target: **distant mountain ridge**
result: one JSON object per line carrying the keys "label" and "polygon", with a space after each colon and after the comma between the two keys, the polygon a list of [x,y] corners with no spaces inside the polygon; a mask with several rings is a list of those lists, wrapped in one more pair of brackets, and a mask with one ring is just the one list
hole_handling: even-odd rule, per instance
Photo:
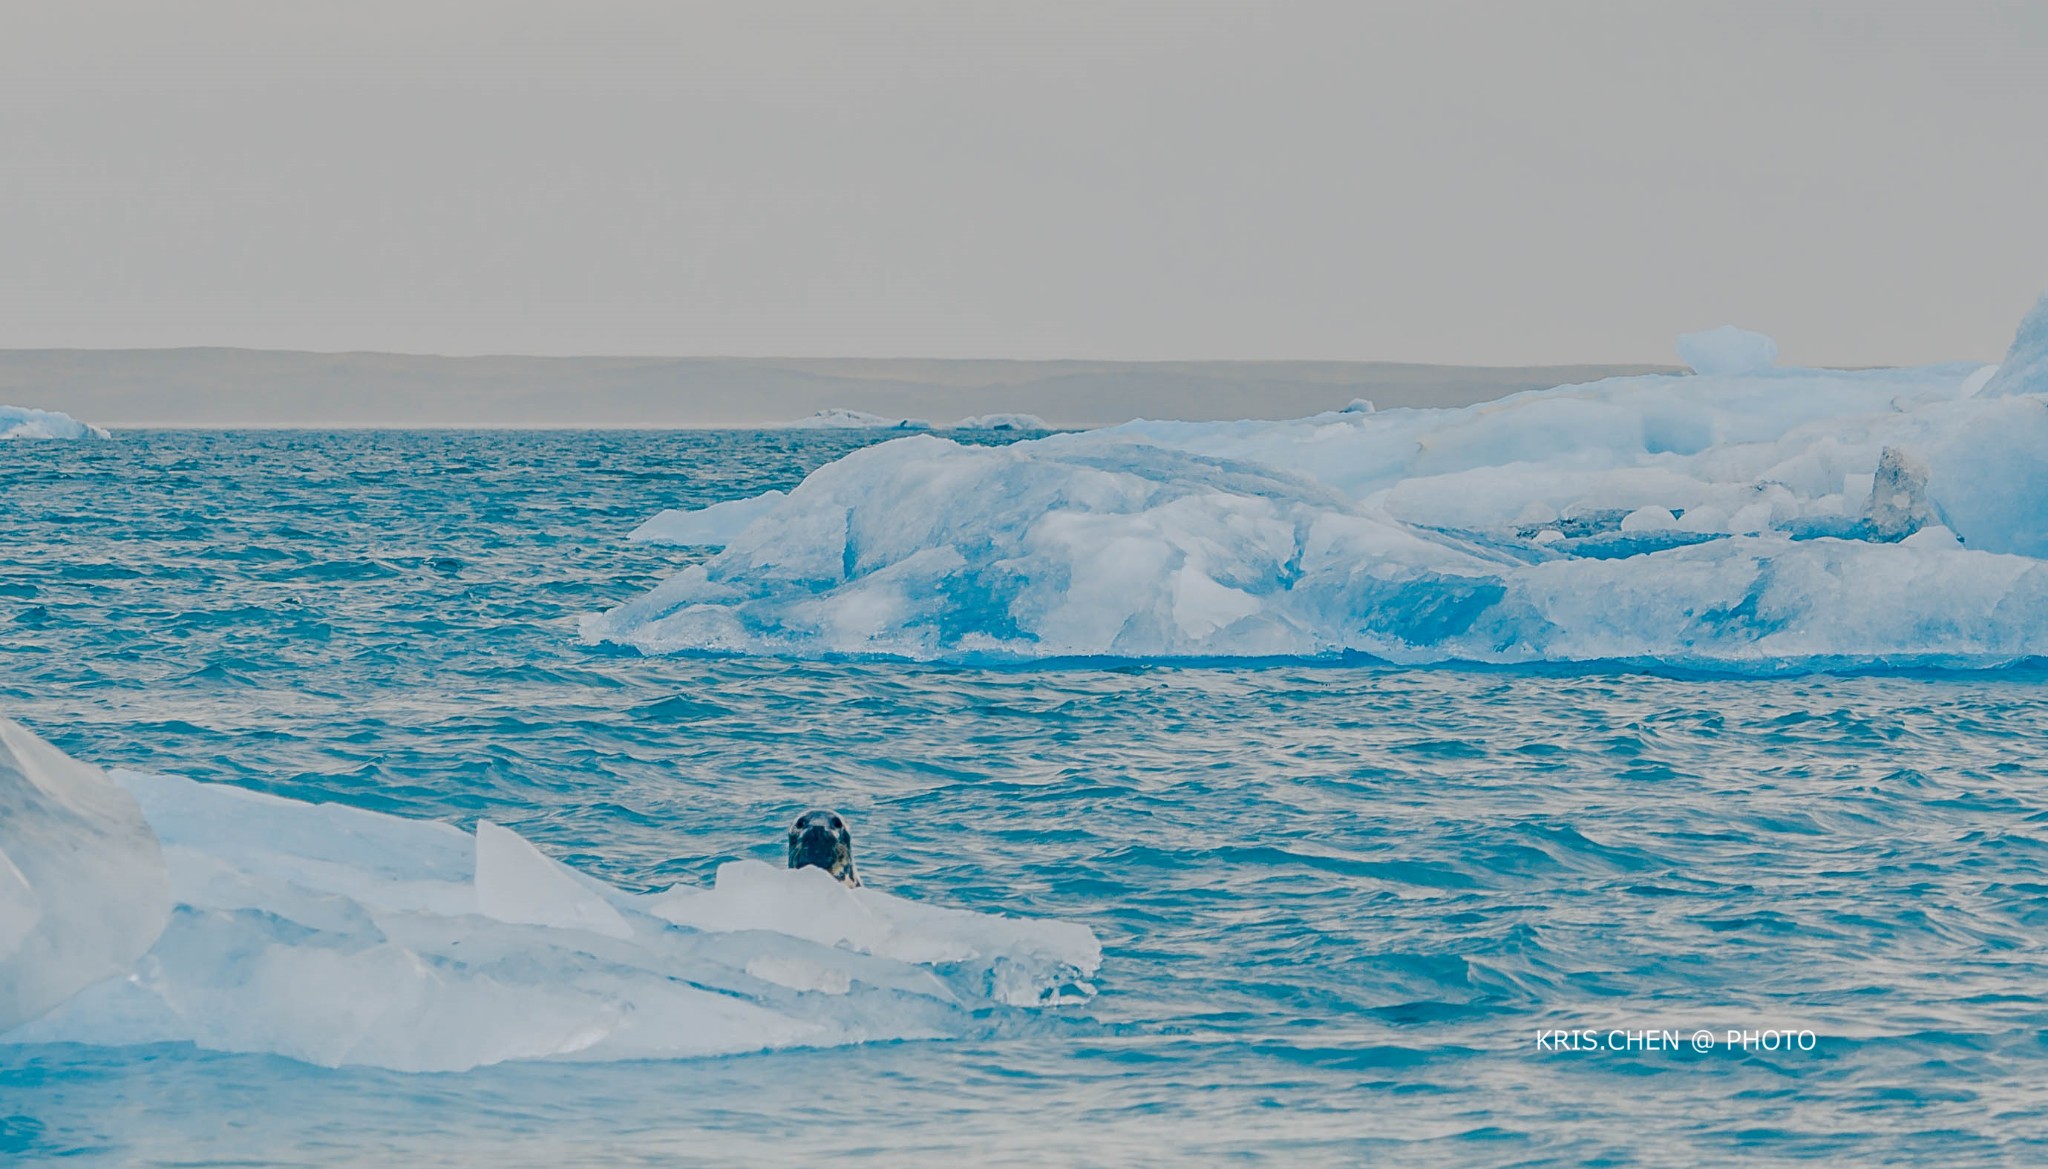
{"label": "distant mountain ridge", "polygon": [[0,403],[55,409],[111,427],[476,427],[711,428],[779,425],[834,406],[892,417],[926,417],[943,426],[958,418],[1004,412],[1033,413],[1058,426],[1099,426],[1138,417],[1210,419],[1298,417],[1367,398],[1380,407],[1466,405],[1530,389],[1675,368],[1633,365],[1494,367],[1333,361],[1186,361],[1140,362],[1061,360],[439,356],[193,348],[120,350],[0,350]]}

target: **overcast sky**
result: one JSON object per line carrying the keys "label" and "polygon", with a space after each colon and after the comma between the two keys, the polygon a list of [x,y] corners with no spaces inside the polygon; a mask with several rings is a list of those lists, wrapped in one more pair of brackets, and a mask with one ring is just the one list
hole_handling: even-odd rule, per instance
{"label": "overcast sky", "polygon": [[218,345],[443,352],[1375,359],[1483,363],[1669,360],[1673,333],[1732,321],[1773,333],[1794,362],[1879,363],[1998,357],[2048,275],[2048,3],[1281,3],[657,2],[476,0],[0,3],[0,347]]}

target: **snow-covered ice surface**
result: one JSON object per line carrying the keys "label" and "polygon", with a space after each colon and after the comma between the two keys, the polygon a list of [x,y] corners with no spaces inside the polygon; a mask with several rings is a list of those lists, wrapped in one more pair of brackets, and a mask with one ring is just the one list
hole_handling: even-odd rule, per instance
{"label": "snow-covered ice surface", "polygon": [[46,440],[109,439],[111,434],[102,427],[80,421],[64,413],[23,407],[0,405],[0,441],[17,439]]}
{"label": "snow-covered ice surface", "polygon": [[862,411],[843,408],[827,408],[801,419],[786,424],[790,429],[881,429],[932,430],[932,424],[927,420],[891,418]]}
{"label": "snow-covered ice surface", "polygon": [[[1035,1006],[1087,997],[1101,951],[1086,927],[943,909],[864,889],[847,891],[821,872],[777,870],[751,861],[725,866],[712,890],[679,886],[661,894],[628,894],[551,859],[509,829],[481,820],[476,831],[154,774],[122,772],[93,796],[129,813],[117,839],[47,830],[12,806],[0,830],[33,887],[63,894],[42,900],[46,920],[73,924],[63,943],[17,946],[0,972],[36,993],[16,1019],[56,1008],[0,1037],[0,1043],[126,1045],[181,1041],[215,1051],[276,1054],[320,1066],[362,1065],[411,1072],[460,1070],[512,1060],[665,1058],[948,1035],[990,1005]],[[32,774],[83,784],[93,771],[30,739]],[[75,871],[61,872],[15,847],[25,837],[62,849]],[[113,946],[81,926],[91,921],[122,927]],[[1,889],[0,909],[20,906],[19,894]],[[153,863],[154,887],[136,872]],[[0,727],[12,749],[20,733]]]}
{"label": "snow-covered ice surface", "polygon": [[[727,541],[723,553],[584,623],[584,636],[646,651],[952,659],[1329,657],[1356,654],[1396,662],[1628,662],[1751,673],[1851,666],[1993,666],[2048,653],[2048,373],[1988,377],[1974,363],[1866,371],[1769,368],[1767,340],[1733,329],[1690,339],[1700,366],[1737,372],[1634,377],[1538,391],[1464,409],[1339,412],[1286,422],[1142,423],[985,449],[923,435],[858,451],[820,470]],[[2036,309],[2004,368],[2037,369],[2048,328]],[[1937,526],[1948,538],[1908,539]]]}
{"label": "snow-covered ice surface", "polygon": [[42,1014],[90,984],[124,973],[158,937],[169,913],[170,897],[164,859],[135,802],[101,770],[68,757],[15,722],[0,717],[0,1031]]}

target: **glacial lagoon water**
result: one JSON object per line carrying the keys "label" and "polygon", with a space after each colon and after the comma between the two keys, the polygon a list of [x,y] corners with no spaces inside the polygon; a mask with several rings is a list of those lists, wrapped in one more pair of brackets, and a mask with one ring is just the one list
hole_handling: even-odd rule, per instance
{"label": "glacial lagoon water", "polygon": [[1044,1009],[985,1006],[944,1036],[676,1060],[511,1063],[429,1075],[167,1044],[0,1044],[0,1160],[81,1164],[1137,1164],[2011,1163],[2047,1158],[2048,804],[2040,666],[1747,679],[1605,668],[1395,668],[1367,662],[977,665],[641,654],[578,639],[578,618],[627,602],[702,553],[625,542],[655,511],[758,496],[885,434],[810,433],[122,433],[112,443],[0,444],[0,708],[80,759],[468,827],[483,818],[510,827],[571,866],[632,891],[709,881],[721,861],[777,858],[787,817],[821,803],[851,817],[867,882],[917,901],[1087,925],[1105,951],[1091,998]]}

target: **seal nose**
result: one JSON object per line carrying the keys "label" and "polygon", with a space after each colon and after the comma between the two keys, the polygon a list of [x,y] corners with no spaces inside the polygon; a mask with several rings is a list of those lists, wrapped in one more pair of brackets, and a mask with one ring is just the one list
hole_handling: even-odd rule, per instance
{"label": "seal nose", "polygon": [[831,870],[837,860],[838,840],[836,834],[824,824],[810,824],[790,841],[788,864],[791,869],[813,866]]}

